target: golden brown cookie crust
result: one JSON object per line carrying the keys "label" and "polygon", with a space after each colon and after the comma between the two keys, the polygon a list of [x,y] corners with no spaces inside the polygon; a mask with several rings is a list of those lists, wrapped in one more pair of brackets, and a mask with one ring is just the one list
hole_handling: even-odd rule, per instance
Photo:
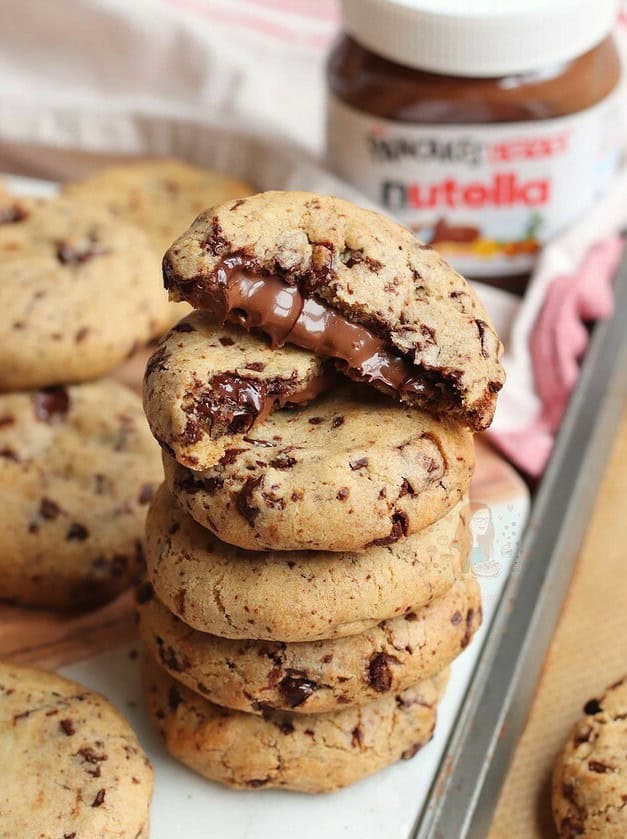
{"label": "golden brown cookie crust", "polygon": [[130,585],[142,571],[144,522],[147,506],[161,477],[159,450],[147,429],[138,396],[115,381],[104,379],[97,382],[24,393],[0,394],[0,490],[5,518],[0,553],[0,598],[26,604],[61,608],[80,607],[109,600]]}
{"label": "golden brown cookie crust", "polygon": [[474,465],[473,433],[447,417],[439,420],[424,412],[395,402],[368,390],[357,392],[354,386],[343,391],[338,388],[297,411],[276,411],[251,435],[224,437],[224,453],[215,466],[202,471],[186,469],[164,453],[165,480],[181,507],[223,541],[251,550],[306,550],[363,551],[374,545],[389,544],[420,531],[447,513],[467,493]]}
{"label": "golden brown cookie crust", "polygon": [[0,662],[0,752],[3,756],[0,790],[0,834],[4,837],[42,837],[46,839],[73,836],[89,839],[135,839],[145,835],[153,786],[153,770],[129,725],[106,699],[82,686],[51,673]]}
{"label": "golden brown cookie crust", "polygon": [[480,590],[473,577],[455,582],[450,590],[418,611],[382,623],[358,635],[326,641],[291,643],[229,640],[197,631],[186,625],[166,609],[150,591],[149,584],[138,588],[138,605],[140,634],[151,656],[176,679],[215,704],[251,713],[262,713],[272,709],[289,710],[299,713],[324,713],[355,704],[362,705],[386,694],[399,692],[443,670],[470,642],[481,621]]}
{"label": "golden brown cookie crust", "polygon": [[147,708],[170,753],[199,774],[234,788],[251,789],[276,787],[314,793],[334,791],[351,784],[402,758],[409,759],[431,739],[435,723],[437,705],[446,684],[447,672],[393,696],[386,696],[367,705],[327,714],[308,715],[285,712],[268,712],[264,717],[226,709],[213,704],[174,680],[146,656],[144,670],[144,691]]}
{"label": "golden brown cookie crust", "polygon": [[148,578],[161,601],[184,622],[201,631],[228,638],[288,641],[311,641],[357,634],[384,620],[414,611],[447,591],[458,576],[469,549],[467,511],[462,504],[425,531],[390,545],[376,546],[361,554],[315,552],[247,552],[220,542],[179,509],[164,486],[156,494],[148,513],[146,554]]}

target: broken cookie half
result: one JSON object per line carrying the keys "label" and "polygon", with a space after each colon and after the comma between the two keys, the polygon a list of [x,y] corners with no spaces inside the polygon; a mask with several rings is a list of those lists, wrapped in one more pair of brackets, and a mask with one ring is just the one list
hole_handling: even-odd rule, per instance
{"label": "broken cookie half", "polygon": [[476,431],[489,427],[505,376],[501,363],[502,346],[483,307],[466,281],[438,254],[415,239],[412,233],[388,218],[333,197],[300,192],[267,192],[221,204],[199,216],[189,230],[172,245],[163,260],[164,281],[173,300],[185,301],[208,312],[216,323],[236,323],[248,329],[257,329],[269,336],[274,348],[292,344],[333,362],[353,380],[366,382],[406,403],[454,417]]}

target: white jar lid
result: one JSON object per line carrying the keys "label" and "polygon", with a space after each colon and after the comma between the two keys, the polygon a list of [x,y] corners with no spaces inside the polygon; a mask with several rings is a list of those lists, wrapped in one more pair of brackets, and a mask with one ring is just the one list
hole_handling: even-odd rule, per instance
{"label": "white jar lid", "polygon": [[618,11],[618,0],[342,0],[345,29],[363,46],[396,63],[436,73],[472,77],[495,77],[527,72],[571,60],[594,47],[610,32]]}

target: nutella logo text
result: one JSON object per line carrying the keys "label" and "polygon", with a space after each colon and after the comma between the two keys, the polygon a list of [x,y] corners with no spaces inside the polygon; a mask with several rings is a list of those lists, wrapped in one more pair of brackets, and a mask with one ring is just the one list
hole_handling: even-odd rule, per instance
{"label": "nutella logo text", "polygon": [[454,178],[447,178],[434,183],[403,182],[394,180],[383,180],[380,199],[385,207],[393,212],[401,209],[454,208],[479,209],[486,207],[505,207],[522,206],[530,208],[539,207],[547,203],[550,199],[551,183],[549,179],[543,178],[524,180],[515,173],[494,174],[487,181],[478,181],[460,182]]}

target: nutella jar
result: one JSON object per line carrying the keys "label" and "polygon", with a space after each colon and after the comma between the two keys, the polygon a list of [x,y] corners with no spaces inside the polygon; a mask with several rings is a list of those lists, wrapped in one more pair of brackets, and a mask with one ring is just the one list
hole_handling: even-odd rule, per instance
{"label": "nutella jar", "polygon": [[330,167],[414,231],[419,238],[440,250],[464,276],[501,281],[504,288],[516,285],[515,276],[528,274],[543,244],[576,219],[605,188],[618,162],[620,113],[617,91],[620,78],[619,57],[610,32],[618,9],[614,0],[342,0],[345,30],[327,61],[329,89],[327,147]]}

